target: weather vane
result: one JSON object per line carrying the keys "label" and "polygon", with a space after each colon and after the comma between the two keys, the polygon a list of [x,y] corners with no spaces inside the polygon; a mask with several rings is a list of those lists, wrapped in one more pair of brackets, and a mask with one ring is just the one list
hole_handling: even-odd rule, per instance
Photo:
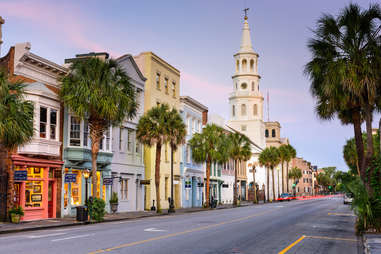
{"label": "weather vane", "polygon": [[249,10],[249,8],[246,8],[243,10],[245,14],[245,20],[247,20],[247,13]]}

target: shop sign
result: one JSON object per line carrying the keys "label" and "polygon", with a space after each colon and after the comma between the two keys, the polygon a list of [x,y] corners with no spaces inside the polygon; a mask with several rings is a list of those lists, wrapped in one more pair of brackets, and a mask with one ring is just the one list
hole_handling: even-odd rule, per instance
{"label": "shop sign", "polygon": [[229,188],[229,185],[227,184],[222,184],[222,187],[225,188]]}
{"label": "shop sign", "polygon": [[192,188],[191,181],[185,181],[185,188]]}
{"label": "shop sign", "polygon": [[27,170],[18,170],[20,171],[15,171],[14,174],[14,180],[17,181],[26,181],[27,179]]}
{"label": "shop sign", "polygon": [[200,187],[204,187],[204,183],[203,182],[201,183],[197,183],[197,186]]}
{"label": "shop sign", "polygon": [[103,178],[103,184],[106,185],[112,185],[113,183],[113,178],[109,177],[105,178]]}
{"label": "shop sign", "polygon": [[65,174],[65,183],[76,183],[77,174],[72,173],[69,173]]}

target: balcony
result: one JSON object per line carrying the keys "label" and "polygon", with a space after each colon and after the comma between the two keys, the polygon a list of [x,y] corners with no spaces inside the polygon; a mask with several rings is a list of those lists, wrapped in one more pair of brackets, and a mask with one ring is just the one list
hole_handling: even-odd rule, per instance
{"label": "balcony", "polygon": [[[73,162],[91,162],[91,149],[80,147],[66,147],[65,149],[64,160],[67,160]],[[101,164],[106,165],[111,164],[112,161],[113,153],[100,151],[98,154],[97,160],[97,164]]]}
{"label": "balcony", "polygon": [[25,146],[20,146],[18,149],[18,153],[22,154],[35,155],[42,155],[46,156],[59,157],[60,155],[60,150],[61,142],[53,140],[40,139],[34,138],[30,143],[23,145]]}

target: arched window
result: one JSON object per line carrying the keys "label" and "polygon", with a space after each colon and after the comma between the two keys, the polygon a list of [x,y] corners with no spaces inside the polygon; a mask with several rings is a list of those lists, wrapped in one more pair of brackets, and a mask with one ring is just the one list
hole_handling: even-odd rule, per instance
{"label": "arched window", "polygon": [[255,91],[255,84],[256,83],[252,82],[252,91]]}
{"label": "arched window", "polygon": [[272,129],[272,137],[276,137],[276,133],[275,129]]}
{"label": "arched window", "polygon": [[236,63],[236,71],[239,72],[239,60],[237,60]]}
{"label": "arched window", "polygon": [[257,104],[254,104],[253,109],[253,113],[255,116],[259,113],[258,112]]}
{"label": "arched window", "polygon": [[247,61],[248,60],[244,59],[242,61],[242,71],[245,72],[247,71]]}
{"label": "arched window", "polygon": [[246,115],[246,106],[247,105],[243,104],[241,106],[241,115],[244,115],[242,116]]}
{"label": "arched window", "polygon": [[242,83],[241,85],[241,89],[244,90],[247,88],[247,84],[246,83]]}
{"label": "arched window", "polygon": [[254,61],[252,58],[250,61],[250,71],[253,72],[254,72]]}
{"label": "arched window", "polygon": [[267,128],[265,131],[265,137],[268,138],[269,136],[269,130]]}
{"label": "arched window", "polygon": [[238,87],[238,83],[235,83],[235,88],[237,91]]}
{"label": "arched window", "polygon": [[232,108],[232,114],[234,118],[235,115],[235,105],[233,105]]}

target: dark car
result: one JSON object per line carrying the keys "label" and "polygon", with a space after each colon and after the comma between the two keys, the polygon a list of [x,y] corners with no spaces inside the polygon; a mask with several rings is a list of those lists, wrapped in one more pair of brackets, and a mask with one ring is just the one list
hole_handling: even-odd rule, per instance
{"label": "dark car", "polygon": [[292,198],[290,194],[286,193],[282,193],[278,199],[276,200],[279,201],[290,201]]}

